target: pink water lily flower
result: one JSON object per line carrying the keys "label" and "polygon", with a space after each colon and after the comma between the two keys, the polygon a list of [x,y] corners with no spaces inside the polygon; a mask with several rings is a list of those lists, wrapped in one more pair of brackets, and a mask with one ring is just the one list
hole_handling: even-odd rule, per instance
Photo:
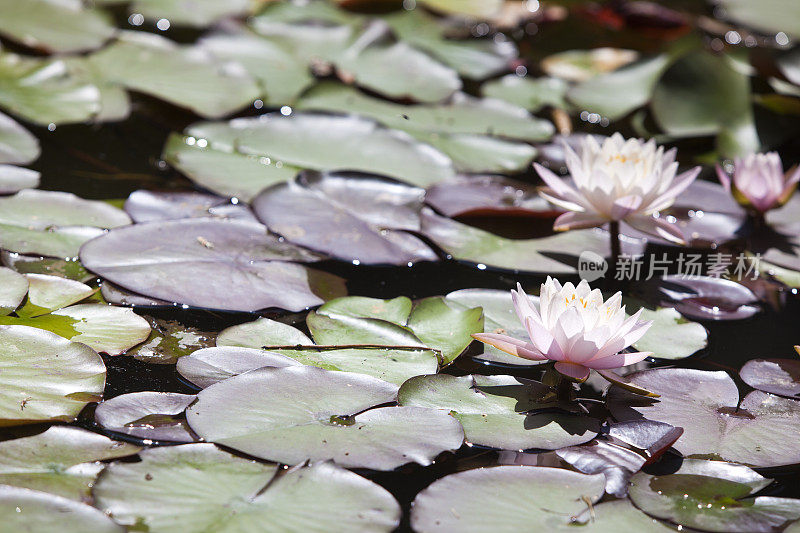
{"label": "pink water lily flower", "polygon": [[597,370],[606,378],[617,383],[620,377],[605,371],[639,362],[653,354],[649,352],[619,353],[624,349],[639,340],[651,326],[652,321],[639,321],[641,309],[629,318],[625,312],[625,307],[621,305],[621,295],[619,291],[604,302],[600,289],[591,290],[587,281],[583,279],[576,288],[572,283],[561,284],[549,276],[541,288],[538,310],[518,283],[516,291],[512,290],[512,298],[515,311],[528,332],[529,340],[520,340],[503,334],[489,333],[473,334],[474,338],[510,354],[535,361],[553,360],[557,371],[572,380],[583,381],[587,378],[591,369]]}
{"label": "pink water lily flower", "polygon": [[698,175],[700,166],[678,175],[674,148],[666,152],[652,140],[646,142],[641,139],[624,139],[618,132],[600,144],[590,135],[581,140],[580,155],[565,145],[565,159],[572,183],[566,182],[541,165],[535,164],[535,168],[548,187],[541,195],[552,203],[569,211],[556,218],[554,229],[559,231],[600,226],[611,221],[622,221],[639,230],[678,243],[684,243],[683,235],[679,228],[662,217],[654,216],[674,203],[676,196],[686,189]]}
{"label": "pink water lily flower", "polygon": [[716,168],[719,180],[726,189],[731,192],[739,203],[759,213],[763,213],[769,210],[782,205],[791,197],[800,179],[800,168],[795,168],[784,173],[780,156],[775,151],[764,154],[752,154],[745,157],[735,159],[732,179],[718,164]]}

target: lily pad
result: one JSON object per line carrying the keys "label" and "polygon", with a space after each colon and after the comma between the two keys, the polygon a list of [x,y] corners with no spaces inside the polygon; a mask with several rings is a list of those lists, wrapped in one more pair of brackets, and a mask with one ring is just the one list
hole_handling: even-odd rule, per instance
{"label": "lily pad", "polygon": [[796,399],[800,399],[800,361],[793,359],[754,359],[747,362],[738,373],[744,382],[752,387],[769,393]]}
{"label": "lily pad", "polygon": [[727,279],[716,277],[670,275],[663,276],[652,284],[661,299],[660,304],[671,306],[682,314],[691,318],[703,320],[737,320],[751,317],[760,311],[758,299],[752,291],[743,285]]}
{"label": "lily pad", "polygon": [[126,354],[138,360],[153,364],[173,364],[180,359],[196,351],[213,345],[214,335],[194,327],[188,326],[173,320],[145,317],[149,320],[151,331],[150,335],[145,342],[127,351]]}
{"label": "lily pad", "polygon": [[[708,332],[702,325],[685,319],[675,309],[668,307],[659,307],[652,309],[645,307],[641,315],[641,320],[652,320],[653,324],[644,336],[632,346],[638,351],[647,351],[652,352],[654,357],[661,359],[674,360],[686,358],[705,348],[708,344]],[[633,313],[636,309],[634,305],[629,311]]]}
{"label": "lily pad", "polygon": [[316,256],[267,234],[265,226],[245,221],[201,218],[139,224],[115,230],[84,245],[81,251],[81,262],[89,269],[114,283],[139,294],[198,307],[240,311],[254,311],[270,307],[279,307],[296,311],[320,304],[331,297],[344,293],[343,281],[336,276],[307,268],[289,261],[314,261]]}
{"label": "lily pad", "polygon": [[544,398],[551,389],[539,383],[510,376],[470,376],[456,377],[442,374],[433,376],[418,376],[405,382],[397,395],[400,405],[442,410],[449,413],[461,423],[468,443],[510,450],[539,449],[555,449],[587,442],[597,435],[599,422],[590,418],[552,409],[553,401],[547,402]]}
{"label": "lily pad", "polygon": [[490,81],[483,85],[481,91],[484,96],[505,101],[526,109],[534,113],[547,106],[560,109],[564,109],[568,107],[565,97],[569,88],[568,83],[561,79],[548,77],[536,78],[521,77],[514,74],[510,74],[499,79]]}
{"label": "lily pad", "polygon": [[[599,229],[577,230],[535,239],[512,239],[501,237],[480,229],[436,215],[432,210],[422,209],[422,232],[451,256],[460,261],[476,264],[480,268],[488,266],[501,269],[530,272],[546,272],[553,275],[562,274],[573,274],[577,272],[578,256],[585,251],[591,251],[602,256],[608,255],[610,248],[608,234]],[[637,239],[624,240],[622,246],[624,253],[637,254],[643,251],[644,242]]]}
{"label": "lily pad", "polygon": [[[0,164],[0,194],[9,194],[18,192],[24,189],[28,189],[38,187],[40,180],[40,173],[36,171],[11,165]],[[0,156],[2,156],[2,147],[0,147]]]}
{"label": "lily pad", "polygon": [[11,531],[52,531],[57,530],[64,533],[83,533],[90,531],[97,533],[124,533],[126,529],[113,521],[101,511],[93,507],[67,498],[43,492],[16,487],[0,485],[0,512],[4,517],[3,527]]}
{"label": "lily pad", "polygon": [[626,496],[630,479],[645,463],[645,458],[633,451],[606,441],[596,440],[582,446],[571,446],[557,450],[556,454],[566,462],[570,464],[580,471],[589,474],[603,474],[605,478],[605,488],[606,492],[617,497],[622,498]]}
{"label": "lily pad", "polygon": [[40,257],[23,255],[11,252],[3,251],[2,256],[3,263],[15,271],[22,274],[41,274],[57,276],[78,281],[84,283],[96,278],[93,275],[85,270],[78,260],[72,260]]}
{"label": "lily pad", "polygon": [[800,38],[800,6],[791,1],[783,0],[764,0],[756,4],[742,0],[714,0],[723,10],[723,17],[768,34],[774,34],[781,31],[796,38]]}
{"label": "lily pad", "polygon": [[188,218],[212,217],[217,218],[257,221],[248,206],[237,203],[231,203],[228,199],[213,195],[196,192],[156,192],[144,190],[137,190],[130,194],[124,205],[125,212],[137,223]]}
{"label": "lily pad", "polygon": [[75,123],[84,122],[101,112],[101,92],[95,85],[71,75],[66,62],[59,59],[45,59],[29,57],[0,51],[0,106],[28,121],[40,125]]}
{"label": "lily pad", "polygon": [[453,531],[468,532],[490,531],[508,533],[527,530],[534,524],[540,527],[550,529],[569,522],[569,516],[576,516],[604,494],[604,480],[602,475],[588,475],[562,469],[532,466],[498,466],[489,468],[479,468],[450,475],[436,481],[418,494],[412,505],[411,525],[414,530],[421,533]]}
{"label": "lily pad", "polygon": [[[408,315],[405,306],[402,312],[391,321],[381,318],[373,318],[373,308],[385,305],[385,300],[362,298],[342,298],[327,303],[307,316],[307,325],[317,343],[334,345],[365,344],[427,347],[441,354],[443,365],[448,365],[466,349],[472,341],[471,334],[481,332],[483,325],[483,314],[480,308],[461,309],[452,307],[441,297],[431,297],[417,301]],[[407,302],[406,297],[395,299]]]}
{"label": "lily pad", "polygon": [[[248,0],[231,0],[223,3],[212,0],[136,0],[129,6],[129,12],[142,14],[147,20],[154,20],[167,19],[173,25],[203,28],[223,19],[230,17],[246,15],[250,12],[252,5]],[[110,4],[127,3],[127,0],[95,0],[99,4]]]}
{"label": "lily pad", "polygon": [[17,311],[18,316],[28,318],[45,314],[81,301],[97,291],[80,282],[60,277],[40,274],[26,274],[25,277],[29,283],[28,296],[25,306]]}
{"label": "lily pad", "polygon": [[[25,164],[30,163],[38,158],[40,154],[40,146],[37,138],[10,117],[4,114],[0,113],[0,163]],[[35,185],[26,185],[27,188],[32,188],[38,186],[38,179]],[[26,184],[31,182],[29,177],[25,182]],[[7,185],[4,184],[2,189],[7,189]],[[5,178],[0,183],[5,182]]]}
{"label": "lily pad", "polygon": [[211,118],[224,117],[248,105],[260,95],[259,88],[240,66],[223,63],[216,60],[199,48],[182,47],[160,36],[138,32],[121,32],[116,42],[91,56],[89,60],[92,66],[104,75],[106,80],[189,109],[201,116]]}
{"label": "lily pad", "polygon": [[281,235],[288,241],[355,264],[383,264],[406,265],[421,261],[435,261],[439,258],[424,242],[403,230],[419,230],[419,211],[422,205],[423,190],[376,176],[354,173],[321,173],[306,171],[294,181],[269,187],[253,200],[253,208],[258,218],[273,232]]}
{"label": "lily pad", "polygon": [[612,386],[608,396],[608,405],[613,415],[620,420],[637,420],[643,418],[663,422],[684,428],[684,434],[674,445],[675,449],[687,456],[712,457],[758,467],[770,467],[800,463],[800,448],[785,444],[800,438],[800,402],[759,391],[750,392],[740,403],[736,385],[726,373],[674,368],[641,371],[628,376],[633,383],[661,395],[657,401],[638,399]]}
{"label": "lily pad", "polygon": [[194,442],[196,439],[186,423],[183,412],[197,398],[193,395],[164,392],[145,391],[120,395],[100,403],[95,410],[95,422],[105,430],[135,437],[149,441]]}
{"label": "lily pad", "polygon": [[124,212],[104,202],[85,200],[70,193],[27,189],[12,196],[0,198],[0,247],[13,252],[42,254],[57,257],[75,257],[82,243],[102,233],[101,228],[110,228],[130,224],[130,219]]}
{"label": "lily pad", "polygon": [[23,313],[17,317],[8,316],[0,317],[0,324],[29,326],[50,331],[73,341],[85,344],[99,352],[117,355],[147,339],[150,332],[150,327],[147,321],[135,314],[132,310],[108,305],[87,303],[68,306],[39,316],[29,316],[29,314],[35,315],[47,309],[36,306],[24,306],[17,314]]}
{"label": "lily pad", "polygon": [[234,61],[243,66],[252,77],[258,80],[262,88],[262,98],[266,104],[276,106],[293,103],[302,92],[313,84],[315,80],[307,63],[295,56],[291,48],[282,44],[254,34],[241,31],[237,33],[219,33],[200,39],[199,45],[220,60]]}
{"label": "lily pad", "polygon": [[3,441],[0,445],[0,483],[29,489],[40,490],[74,500],[83,501],[91,501],[90,491],[98,475],[106,465],[100,461],[136,454],[141,448],[131,444],[115,441],[93,432],[68,426],[52,426],[44,432],[30,436]]}
{"label": "lily pad", "polygon": [[424,200],[438,212],[450,218],[462,216],[487,216],[554,217],[561,212],[553,209],[547,201],[539,196],[536,187],[528,183],[494,175],[479,176],[464,175],[435,184],[428,189]]}
{"label": "lily pad", "polygon": [[0,315],[7,315],[16,310],[25,297],[28,290],[28,281],[26,277],[8,268],[2,267],[0,270]]}
{"label": "lily pad", "polygon": [[489,18],[498,14],[502,7],[502,0],[421,0],[421,3],[434,10],[449,14],[462,15],[479,19],[484,18]]}
{"label": "lily pad", "polygon": [[87,403],[98,400],[103,392],[106,370],[102,360],[96,352],[84,344],[70,341],[53,333],[40,329],[17,325],[11,326],[0,326],[0,426],[16,425],[42,421],[72,421]]}
{"label": "lily pad", "polygon": [[544,72],[553,77],[560,78],[568,81],[583,82],[595,76],[614,71],[635,61],[638,57],[638,53],[632,50],[602,47],[586,50],[570,50],[551,55],[543,59],[540,66]]}
{"label": "lily pad", "polygon": [[308,366],[293,367],[261,368],[228,379],[210,386],[198,393],[198,401],[187,410],[187,420],[191,428],[204,439],[262,458],[289,464],[297,464],[307,460],[315,461],[332,460],[344,467],[364,467],[379,470],[391,470],[409,462],[427,465],[442,452],[459,448],[463,441],[463,432],[459,423],[445,413],[427,409],[410,407],[375,407],[395,400],[397,387],[382,380],[359,374],[327,371]]}
{"label": "lily pad", "polygon": [[94,490],[98,507],[111,514],[117,522],[130,526],[142,524],[151,531],[170,533],[193,530],[212,530],[221,528],[234,533],[275,525],[288,531],[326,532],[335,529],[357,532],[389,532],[398,525],[401,512],[398,504],[387,491],[374,483],[353,473],[326,463],[321,463],[280,473],[278,466],[262,464],[226,453],[210,444],[190,444],[179,446],[148,449],[141,453],[142,462],[136,463],[117,463],[110,466]]}
{"label": "lily pad", "polygon": [[303,366],[302,363],[288,356],[273,352],[251,348],[232,346],[219,346],[200,349],[177,360],[176,367],[181,376],[200,388],[204,388],[239,374],[260,368],[269,367]]}
{"label": "lily pad", "polygon": [[98,48],[114,35],[115,31],[110,16],[99,10],[86,8],[80,0],[28,0],[24,4],[11,0],[1,0],[0,5],[0,34],[10,39],[35,49],[61,53],[86,51]]}
{"label": "lily pad", "polygon": [[398,38],[431,55],[457,71],[461,75],[467,78],[481,80],[509,69],[511,61],[517,56],[516,47],[509,41],[497,42],[491,39],[479,40],[458,40],[450,38],[446,35],[447,28],[445,24],[441,24],[437,18],[420,9],[414,9],[392,13],[383,17]]}
{"label": "lily pad", "polygon": [[770,532],[780,529],[788,523],[800,518],[800,500],[765,496],[755,497],[749,496],[771,482],[746,467],[729,463],[686,460],[675,474],[656,476],[640,472],[632,478],[630,497],[635,505],[650,515],[677,523],[683,526],[708,531],[731,532]]}

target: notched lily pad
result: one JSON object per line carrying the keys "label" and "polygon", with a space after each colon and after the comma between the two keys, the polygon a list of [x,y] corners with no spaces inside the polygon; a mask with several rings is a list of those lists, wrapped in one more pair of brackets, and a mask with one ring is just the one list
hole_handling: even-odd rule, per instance
{"label": "notched lily pad", "polygon": [[754,359],[747,362],[742,368],[739,373],[742,380],[753,388],[777,395],[800,399],[800,361],[793,359]]}
{"label": "notched lily pad", "polygon": [[182,412],[195,400],[196,396],[192,395],[164,392],[145,391],[120,395],[100,403],[94,412],[95,422],[105,430],[135,437],[148,441],[164,441],[184,443],[197,441],[192,431],[188,427]]}
{"label": "notched lily pad", "polygon": [[327,371],[308,366],[281,368],[261,368],[222,381],[200,391],[197,402],[186,411],[188,424],[201,438],[262,458],[290,464],[299,464],[306,460],[316,461],[333,460],[341,466],[391,470],[411,461],[426,465],[442,452],[459,448],[463,441],[463,432],[459,423],[445,413],[427,409],[411,407],[376,407],[395,400],[397,387],[382,380],[359,374]]}

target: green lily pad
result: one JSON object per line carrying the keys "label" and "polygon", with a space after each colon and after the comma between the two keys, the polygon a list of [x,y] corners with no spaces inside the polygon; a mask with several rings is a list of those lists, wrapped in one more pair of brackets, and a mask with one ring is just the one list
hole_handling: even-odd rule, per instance
{"label": "green lily pad", "polygon": [[189,109],[203,117],[216,118],[228,115],[248,105],[260,95],[259,86],[239,67],[235,68],[215,60],[196,48],[179,46],[160,36],[138,32],[121,32],[116,42],[89,57],[89,62],[106,80]]}
{"label": "green lily pad", "polygon": [[[224,2],[218,2],[214,0],[134,0],[128,8],[130,13],[139,13],[149,20],[155,20],[165,19],[169,20],[171,25],[188,26],[199,28],[203,28],[223,19],[236,16],[242,16],[250,13],[253,4],[247,0],[232,0]],[[95,0],[97,4],[112,4],[128,3],[128,0]]]}
{"label": "green lily pad", "polygon": [[192,354],[186,365],[210,358],[214,361],[207,377],[218,380],[230,372],[240,373],[263,366],[284,366],[282,357],[288,357],[300,363],[325,369],[364,374],[399,385],[413,376],[437,373],[441,357],[440,352],[428,348],[418,338],[397,324],[379,319],[339,314],[364,312],[368,317],[372,312],[381,317],[381,310],[394,309],[401,318],[404,324],[410,314],[404,310],[412,305],[409,299],[402,297],[391,300],[353,297],[333,300],[321,308],[326,314],[308,318],[311,331],[317,344],[294,327],[264,318],[225,329],[218,335],[217,346],[239,347],[260,350],[260,354],[241,354],[220,352]]}
{"label": "green lily pad", "polygon": [[298,59],[293,53],[292,49],[279,43],[260,36],[242,31],[238,33],[213,34],[198,41],[201,48],[207,50],[216,58],[227,61],[234,61],[242,65],[253,78],[257,79],[262,86],[262,98],[267,105],[277,106],[293,103],[302,92],[313,84],[315,80],[307,63]]}
{"label": "green lily pad", "polygon": [[111,514],[118,523],[130,526],[142,525],[152,532],[177,533],[184,531],[221,530],[231,533],[243,533],[267,527],[278,527],[287,531],[325,532],[334,529],[356,532],[389,532],[398,525],[401,512],[398,504],[387,491],[374,483],[353,473],[326,463],[321,463],[280,473],[278,466],[262,464],[226,453],[209,444],[189,444],[180,446],[155,448],[141,452],[142,461],[138,463],[117,463],[110,466],[94,490],[98,507]]}
{"label": "green lily pad", "polygon": [[27,318],[45,314],[81,301],[97,291],[80,282],[60,277],[40,274],[26,274],[25,276],[29,283],[28,296],[25,306],[17,311],[17,316]]}
{"label": "green lily pad", "polygon": [[233,346],[218,346],[200,349],[186,356],[182,357],[177,361],[176,368],[182,377],[199,387],[204,388],[229,378],[258,368],[269,367],[301,366],[303,363],[291,357],[278,353],[252,348]]}
{"label": "green lily pad", "polygon": [[498,14],[501,9],[503,4],[502,0],[420,0],[420,3],[436,11],[440,12],[477,18],[488,18]]}
{"label": "green lily pad", "polygon": [[607,501],[588,509],[579,515],[575,521],[569,521],[560,525],[555,531],[578,531],[590,533],[640,533],[644,531],[658,533],[667,533],[676,531],[672,526],[648,516],[639,510],[627,499]]}
{"label": "green lily pad", "polygon": [[[448,365],[466,349],[472,341],[471,334],[481,332],[483,327],[483,314],[480,308],[461,309],[450,307],[442,297],[431,297],[416,301],[409,315],[400,320],[390,321],[374,318],[366,306],[364,299],[351,300],[342,298],[328,303],[307,316],[307,325],[317,343],[329,345],[366,344],[428,347],[440,353],[444,365]],[[379,300],[375,300],[375,305],[380,305]]]}
{"label": "green lily pad", "polygon": [[[37,138],[10,117],[0,112],[0,163],[5,164],[9,163],[14,164],[26,164],[30,163],[38,158],[41,152],[39,143]],[[38,179],[35,185],[26,185],[27,188],[35,188],[38,184]],[[0,189],[5,189],[8,185],[3,185]],[[30,178],[24,182],[30,184]],[[4,183],[7,178],[4,178],[0,183]]]}
{"label": "green lily pad", "polygon": [[120,395],[100,403],[94,413],[96,423],[105,430],[152,441],[187,442],[194,442],[196,438],[187,425],[182,412],[197,398],[193,395],[164,392],[145,391]]}
{"label": "green lily pad", "polygon": [[2,256],[3,263],[20,274],[41,274],[57,276],[68,279],[72,279],[84,283],[90,281],[96,277],[85,270],[79,261],[62,259],[30,256],[7,252],[3,251]]}
{"label": "green lily pad", "polygon": [[0,51],[0,106],[30,122],[41,125],[85,122],[100,112],[100,92],[97,87],[71,75],[65,61],[58,59],[43,59],[17,55]]}
{"label": "green lily pad", "polygon": [[73,342],[48,331],[22,326],[0,326],[0,426],[16,425],[42,421],[72,421],[87,403],[98,400],[103,392],[106,370],[102,360],[96,352],[84,344]]}
{"label": "green lily pad", "polygon": [[214,345],[214,335],[194,327],[184,325],[177,321],[148,317],[144,317],[149,320],[151,328],[150,336],[141,344],[127,351],[126,354],[138,360],[153,364],[173,364],[180,359],[196,351]]}
{"label": "green lily pad", "polygon": [[600,114],[611,120],[617,120],[649,102],[656,83],[661,76],[672,63],[674,59],[667,54],[663,54],[642,61],[625,66],[617,70],[590,78],[569,90],[568,95],[569,100],[581,109]]}
{"label": "green lily pad", "polygon": [[666,71],[656,86],[652,96],[651,108],[655,121],[668,134],[681,137],[720,135],[717,146],[722,156],[731,157],[758,151],[760,144],[755,128],[751,99],[750,78],[731,66],[731,59],[698,50],[680,59]]}
{"label": "green lily pad", "polygon": [[[28,189],[38,187],[40,180],[40,173],[36,171],[11,165],[0,164],[0,194],[9,194],[18,192],[24,189]],[[2,155],[2,148],[0,145],[0,158]]]}
{"label": "green lily pad", "polygon": [[[684,319],[675,309],[658,307],[654,309],[645,308],[641,315],[641,320],[652,320],[653,324],[644,336],[632,346],[638,351],[653,352],[653,357],[661,359],[674,360],[686,358],[705,348],[708,343],[708,332],[701,324]],[[638,307],[629,305],[628,311],[632,313],[636,311]]]}
{"label": "green lily pad", "polygon": [[587,475],[557,468],[526,466],[498,466],[489,468],[480,468],[449,475],[434,482],[417,495],[412,505],[411,524],[413,529],[419,533],[454,531],[469,533],[489,531],[507,533],[529,530],[532,525],[548,530],[570,522],[568,517],[578,515],[590,505],[600,499],[604,492],[603,475]]}
{"label": "green lily pad", "polygon": [[35,49],[64,53],[86,51],[98,48],[114,35],[115,29],[109,16],[104,12],[94,9],[88,9],[79,0],[28,0],[24,4],[11,0],[1,0],[0,5],[0,34],[10,39]]}
{"label": "green lily pad", "polygon": [[771,482],[746,467],[729,463],[686,460],[675,474],[656,476],[641,472],[633,476],[629,495],[635,505],[650,515],[677,523],[683,526],[707,531],[730,532],[766,532],[779,530],[788,523],[800,518],[800,500],[767,496],[753,497],[749,496]]}
{"label": "green lily pad", "polygon": [[723,10],[723,17],[768,34],[774,34],[781,31],[796,38],[800,38],[800,6],[791,0],[763,0],[757,3],[749,2],[745,0],[714,0]]}
{"label": "green lily pad", "polygon": [[198,395],[198,401],[187,409],[186,416],[190,426],[204,440],[221,444],[257,457],[289,464],[299,464],[306,460],[316,461],[333,460],[341,466],[391,470],[411,461],[427,466],[442,452],[459,448],[463,441],[463,432],[459,423],[447,414],[433,410],[413,407],[375,407],[395,400],[398,386],[361,374],[328,371],[308,366],[292,366],[283,368],[261,368],[222,381],[202,390]]}
{"label": "green lily pad", "polygon": [[597,435],[599,424],[597,420],[564,412],[544,411],[552,405],[543,398],[551,389],[539,383],[510,376],[470,376],[456,377],[442,374],[433,376],[419,376],[411,379],[402,385],[398,395],[399,404],[447,411],[462,424],[467,442],[479,445],[512,450],[537,449],[555,449],[587,442]]}
{"label": "green lily pad", "polygon": [[7,315],[16,310],[25,297],[28,290],[28,281],[26,277],[6,267],[0,267],[0,315]]}
{"label": "green lily pad", "polygon": [[[598,229],[575,230],[535,239],[511,239],[495,235],[486,231],[440,216],[428,209],[422,209],[422,232],[452,257],[460,261],[476,264],[480,268],[491,267],[518,271],[547,273],[552,275],[577,273],[578,256],[585,251],[591,251],[601,256],[608,256],[610,248],[608,234]],[[635,254],[643,251],[644,242],[640,240],[623,241],[623,253]]]}
{"label": "green lily pad", "polygon": [[484,84],[481,89],[483,96],[508,102],[534,112],[538,111],[546,106],[561,109],[565,109],[568,105],[565,99],[569,85],[562,79],[549,77],[535,78],[522,77],[512,74],[490,81]]}
{"label": "green lily pad", "polygon": [[626,377],[636,385],[659,394],[658,400],[635,398],[630,394],[612,386],[608,394],[608,406],[615,418],[624,421],[645,418],[684,428],[684,435],[672,446],[685,456],[717,458],[757,467],[770,467],[800,463],[800,447],[793,444],[800,436],[800,402],[759,391],[751,392],[740,402],[736,385],[727,373],[675,368],[640,371]]}
{"label": "green lily pad", "polygon": [[456,40],[446,36],[447,27],[435,17],[420,9],[414,9],[392,13],[383,17],[398,38],[431,55],[457,71],[461,75],[467,78],[479,80],[508,70],[511,62],[517,55],[516,46],[509,41],[497,42],[491,39],[479,40]]}
{"label": "green lily pad", "polygon": [[106,78],[103,71],[86,56],[72,56],[63,58],[70,77],[94,86],[98,92],[98,108],[91,118],[92,122],[109,122],[122,121],[128,118],[131,112],[131,100],[126,88]]}
{"label": "green lily pad", "polygon": [[110,228],[130,224],[130,218],[122,211],[103,202],[82,199],[70,193],[27,189],[12,196],[0,198],[0,247],[13,252],[34,253],[59,257],[75,257],[82,243],[102,233],[99,228]]}
{"label": "green lily pad", "polygon": [[98,475],[106,465],[99,461],[132,455],[138,452],[141,448],[130,444],[112,440],[107,437],[82,429],[66,426],[53,426],[43,432],[35,435],[3,441],[0,445],[0,484],[40,490],[74,500],[83,501],[91,501],[90,491]]}
{"label": "green lily pad", "polygon": [[56,495],[38,491],[16,487],[0,485],[0,513],[4,518],[3,527],[9,531],[25,531],[44,532],[57,530],[64,533],[84,533],[88,531],[95,533],[124,533],[126,529],[113,521],[101,511],[88,505]]}

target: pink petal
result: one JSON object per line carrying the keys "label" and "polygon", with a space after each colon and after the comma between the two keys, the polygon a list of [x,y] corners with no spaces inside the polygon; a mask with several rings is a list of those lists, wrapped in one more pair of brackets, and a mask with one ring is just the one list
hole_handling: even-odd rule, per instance
{"label": "pink petal", "polygon": [[606,357],[594,359],[585,363],[584,363],[587,367],[595,369],[608,369],[617,368],[637,363],[652,355],[652,352],[635,352],[633,353],[620,353]]}
{"label": "pink petal", "polygon": [[697,166],[675,177],[669,188],[656,198],[650,205],[649,209],[652,211],[657,211],[665,208],[672,204],[675,198],[685,190],[697,177],[701,170],[701,166]]}
{"label": "pink petal", "polygon": [[613,220],[621,220],[625,218],[630,214],[636,211],[642,205],[642,197],[638,195],[628,195],[614,200],[610,215]]}
{"label": "pink petal", "polygon": [[670,223],[663,219],[650,216],[636,216],[627,218],[626,222],[636,229],[645,233],[656,235],[669,241],[679,244],[686,244],[683,234],[679,228],[675,225]]}
{"label": "pink petal", "polygon": [[590,370],[585,366],[573,363],[560,361],[561,362],[556,362],[554,366],[557,371],[566,377],[573,380],[581,382],[585,381],[588,378]]}
{"label": "pink petal", "polygon": [[540,361],[548,359],[538,351],[533,345],[506,335],[491,333],[479,333],[477,334],[472,334],[472,337],[486,344],[488,344],[506,353],[523,358]]}
{"label": "pink petal", "polygon": [[566,231],[576,229],[581,229],[600,226],[606,223],[606,220],[598,215],[592,213],[578,212],[568,212],[562,214],[554,221],[554,231]]}
{"label": "pink petal", "polygon": [[583,205],[565,200],[557,196],[553,196],[546,191],[540,191],[539,194],[540,196],[549,202],[565,210],[570,211],[585,211],[585,207]]}

